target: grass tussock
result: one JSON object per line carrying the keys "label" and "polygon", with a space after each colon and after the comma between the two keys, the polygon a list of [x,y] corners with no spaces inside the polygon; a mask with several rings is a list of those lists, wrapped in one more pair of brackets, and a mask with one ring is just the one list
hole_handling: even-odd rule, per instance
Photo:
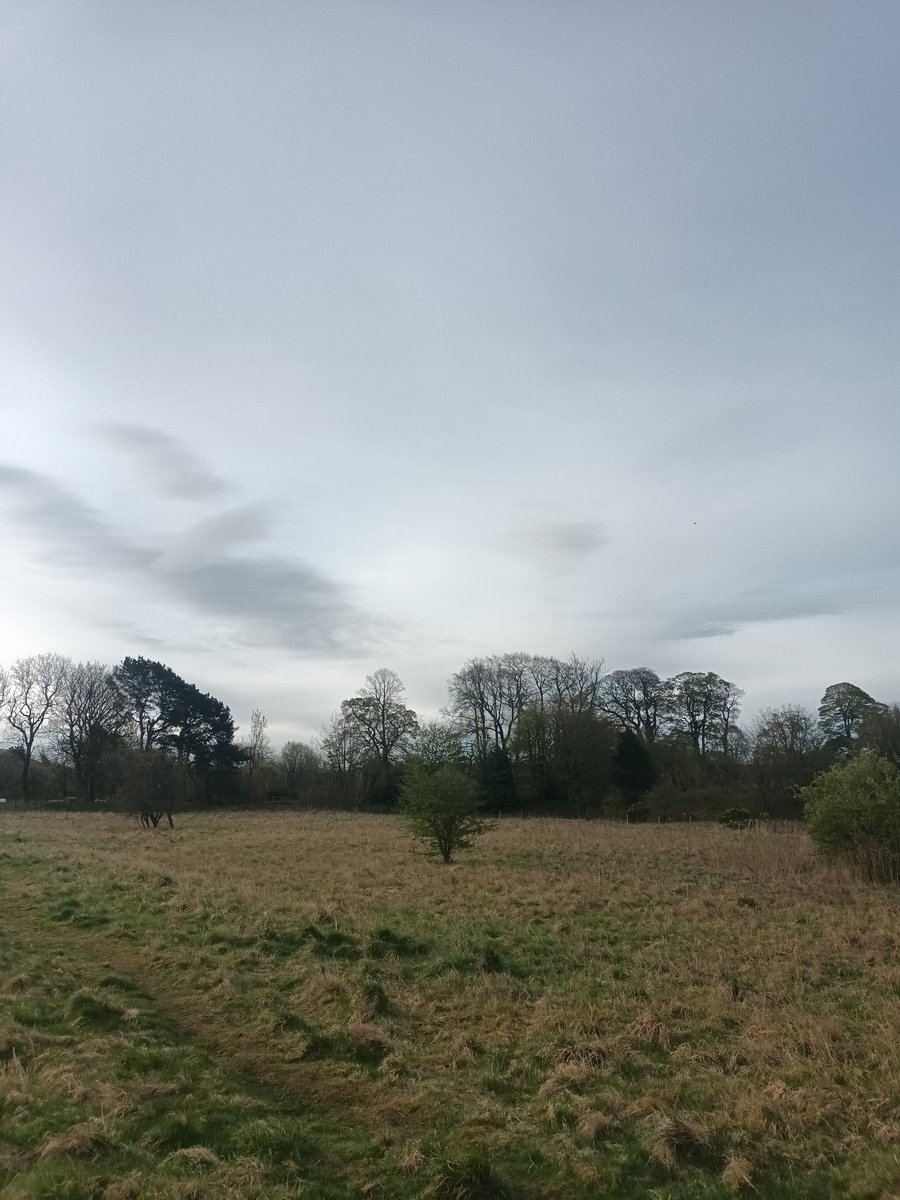
{"label": "grass tussock", "polygon": [[667,1047],[671,1039],[670,1032],[666,1025],[649,1011],[645,1011],[631,1024],[628,1030],[629,1036],[635,1040],[651,1046]]}
{"label": "grass tussock", "polygon": [[114,1144],[114,1139],[104,1121],[97,1118],[72,1127],[63,1133],[46,1139],[40,1149],[38,1157],[42,1160],[53,1159],[62,1157],[95,1158]]}
{"label": "grass tussock", "polygon": [[80,988],[72,996],[68,1006],[69,1014],[75,1022],[100,1027],[114,1026],[127,1019],[133,1019],[129,1011],[120,1003],[96,989]]}
{"label": "grass tussock", "polygon": [[391,1046],[391,1038],[387,1032],[375,1024],[359,1020],[351,1020],[347,1027],[347,1033],[354,1044],[364,1050],[374,1050],[387,1051]]}
{"label": "grass tussock", "polygon": [[491,1200],[515,1200],[507,1185],[496,1172],[490,1160],[484,1153],[475,1151],[461,1159],[450,1159],[435,1170],[435,1176],[421,1194],[423,1200]]}
{"label": "grass tussock", "polygon": [[543,1097],[552,1096],[565,1089],[569,1089],[583,1085],[592,1078],[593,1072],[591,1068],[587,1063],[578,1061],[569,1061],[558,1066],[544,1079],[538,1090],[538,1096]]}
{"label": "grass tussock", "polygon": [[616,1128],[616,1121],[605,1112],[594,1110],[588,1110],[580,1114],[576,1123],[576,1131],[579,1137],[589,1141],[597,1140]]}
{"label": "grass tussock", "polygon": [[751,1162],[745,1157],[739,1154],[731,1154],[728,1158],[721,1176],[723,1183],[730,1189],[736,1191],[753,1188],[753,1174]]}
{"label": "grass tussock", "polygon": [[215,1152],[207,1147],[201,1146],[190,1146],[175,1151],[168,1157],[167,1162],[179,1164],[184,1163],[192,1167],[204,1169],[216,1168],[222,1161]]}
{"label": "grass tussock", "polygon": [[653,1158],[668,1170],[674,1170],[683,1166],[707,1166],[714,1157],[712,1133],[708,1127],[695,1118],[683,1115],[661,1117],[651,1123],[648,1148]]}

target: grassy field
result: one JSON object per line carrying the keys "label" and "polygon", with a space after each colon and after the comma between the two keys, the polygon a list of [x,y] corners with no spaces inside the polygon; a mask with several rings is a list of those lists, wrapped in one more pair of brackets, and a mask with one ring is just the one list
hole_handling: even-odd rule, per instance
{"label": "grassy field", "polygon": [[900,891],[865,886],[820,863],[803,835],[693,827],[506,820],[449,869],[424,859],[394,818],[327,814],[183,815],[174,830],[145,833],[123,816],[3,813],[0,819],[0,1196],[7,1198],[267,1198],[432,1197],[436,1200],[650,1197],[711,1200],[740,1193],[784,1200],[900,1197]]}

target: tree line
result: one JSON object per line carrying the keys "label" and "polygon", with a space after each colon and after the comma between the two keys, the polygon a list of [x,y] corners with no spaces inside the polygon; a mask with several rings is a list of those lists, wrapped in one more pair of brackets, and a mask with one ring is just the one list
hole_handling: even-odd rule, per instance
{"label": "tree line", "polygon": [[611,815],[712,816],[731,806],[780,817],[800,816],[799,789],[852,750],[866,746],[900,765],[900,711],[847,682],[827,686],[817,713],[792,704],[767,710],[741,725],[741,688],[713,672],[687,671],[666,679],[647,666],[605,672],[600,661],[572,655],[567,659],[517,652],[470,659],[448,681],[448,703],[438,720],[422,720],[406,701],[404,684],[393,670],[380,669],[340,705],[313,742],[291,741],[273,753],[264,713],[254,710],[248,734],[239,741],[230,709],[158,661],[129,656],[113,667],[46,654],[20,659],[0,675],[0,794],[42,799],[69,796],[87,803],[123,801],[152,823],[184,803],[287,803],[349,808],[392,808],[407,772],[453,768],[468,776],[489,811],[577,816]]}
{"label": "tree line", "polygon": [[343,702],[318,739],[321,779],[347,805],[392,804],[410,763],[433,770],[446,765],[462,766],[475,781],[490,811],[580,816],[605,815],[713,816],[732,806],[780,817],[797,817],[803,808],[797,792],[830,764],[856,747],[869,746],[900,763],[900,709],[881,703],[851,682],[827,686],[817,713],[792,704],[762,711],[746,726],[740,725],[742,689],[713,672],[686,671],[666,679],[647,666],[604,672],[602,662],[573,655],[565,660],[519,652],[471,659],[448,680],[449,700],[441,720],[420,723],[405,703],[402,681],[391,671],[376,672],[354,698]]}
{"label": "tree line", "polygon": [[235,725],[228,706],[189,683],[164,664],[140,657],[127,657],[112,669],[97,662],[77,662],[53,652],[18,659],[8,671],[0,666],[0,736],[5,725],[5,747],[0,759],[0,791],[21,796],[23,803],[64,796],[90,803],[120,799],[135,806],[154,824],[178,802],[224,800],[235,794],[234,783],[245,754],[235,741]]}

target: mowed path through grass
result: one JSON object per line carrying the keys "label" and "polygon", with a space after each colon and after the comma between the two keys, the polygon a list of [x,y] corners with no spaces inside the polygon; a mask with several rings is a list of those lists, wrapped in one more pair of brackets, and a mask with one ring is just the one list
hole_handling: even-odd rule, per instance
{"label": "mowed path through grass", "polygon": [[147,833],[119,815],[4,814],[0,820],[0,1196],[57,1198],[356,1197],[516,1198],[725,1197],[741,1192],[773,1197],[900,1197],[900,893],[870,887],[821,865],[803,835],[729,831],[711,826],[648,827],[552,821],[505,821],[450,869],[425,860],[394,818],[335,814],[186,814],[173,830]]}

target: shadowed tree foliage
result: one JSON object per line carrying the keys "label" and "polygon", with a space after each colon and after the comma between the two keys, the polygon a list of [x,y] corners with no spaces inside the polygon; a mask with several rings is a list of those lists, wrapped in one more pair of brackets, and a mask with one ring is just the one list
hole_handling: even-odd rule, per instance
{"label": "shadowed tree foliage", "polygon": [[598,816],[612,785],[612,756],[616,735],[614,727],[606,720],[586,711],[578,712],[557,711],[554,715],[554,764],[560,783],[560,790],[565,802],[561,814],[582,817]]}
{"label": "shadowed tree foliage", "polygon": [[489,812],[584,817],[616,812],[614,792],[655,816],[674,819],[715,817],[730,807],[787,817],[799,814],[798,791],[839,755],[868,748],[900,766],[900,707],[889,708],[849,682],[828,687],[817,718],[796,705],[761,712],[749,734],[738,725],[742,690],[713,672],[688,671],[666,680],[646,666],[603,673],[601,660],[571,656],[567,659],[517,652],[469,660],[449,681],[450,703],[442,719],[422,722],[405,701],[403,683],[391,669],[375,671],[323,729],[316,748],[289,741],[277,755],[270,751],[266,718],[255,709],[244,748],[235,744],[235,727],[229,708],[155,660],[128,656],[110,672],[98,663],[72,663],[56,654],[20,659],[8,673],[0,668],[0,778],[0,793],[17,801],[20,783],[26,801],[115,796],[126,773],[134,776],[126,751],[161,755],[187,773],[192,785],[183,795],[219,802],[246,795],[251,783],[257,794],[325,806],[382,808],[394,804],[405,769],[454,767],[470,780]]}
{"label": "shadowed tree foliage", "polygon": [[597,713],[603,663],[573,656],[566,660],[517,652],[469,660],[449,681],[450,710],[475,759],[485,759],[494,747],[505,752],[511,751],[518,723],[526,711],[563,711]]}
{"label": "shadowed tree foliage", "polygon": [[671,679],[670,718],[673,731],[689,741],[697,754],[702,755],[713,749],[719,749],[727,756],[730,750],[731,736],[740,713],[739,701],[744,693],[732,683],[711,672],[684,672]]}
{"label": "shadowed tree foliage", "polygon": [[307,743],[298,741],[289,741],[284,744],[277,760],[278,777],[289,796],[304,799],[309,803],[313,791],[321,772],[321,760],[315,749]]}
{"label": "shadowed tree foliage", "polygon": [[823,735],[827,741],[849,747],[857,737],[866,719],[885,707],[856,685],[845,681],[827,687],[818,710],[819,726]]}
{"label": "shadowed tree foliage", "polygon": [[628,803],[633,804],[652,789],[659,774],[651,754],[643,740],[631,728],[620,731],[612,758],[612,781]]}
{"label": "shadowed tree foliage", "polygon": [[113,681],[126,700],[137,747],[140,752],[166,751],[204,780],[207,798],[220,797],[245,756],[234,741],[235,729],[230,709],[219,700],[189,684],[164,664],[147,659],[126,657],[113,672]]}
{"label": "shadowed tree foliage", "polygon": [[[520,717],[511,746],[517,808],[568,816],[597,815],[611,785],[611,761],[616,732],[612,725],[589,710],[579,710],[564,704],[554,703],[541,708],[530,705]],[[494,751],[483,764],[486,769],[497,755]]]}
{"label": "shadowed tree foliage", "polygon": [[788,706],[762,711],[753,723],[751,765],[761,810],[782,817],[800,816],[803,805],[798,796],[798,789],[810,783],[816,773],[826,767],[831,756],[824,748],[824,740],[813,713],[801,706]]}
{"label": "shadowed tree foliage", "polygon": [[484,757],[478,760],[476,767],[477,777],[486,805],[491,812],[498,813],[513,811],[516,805],[517,797],[513,768],[509,751],[499,746],[492,746]]}
{"label": "shadowed tree foliage", "polygon": [[468,761],[461,734],[455,723],[448,720],[433,720],[420,723],[409,758],[429,770],[433,770],[443,765],[453,765],[464,769]]}
{"label": "shadowed tree foliage", "polygon": [[114,683],[125,698],[133,725],[138,748],[142,751],[153,749],[169,731],[178,690],[178,684],[182,682],[176,674],[161,663],[141,657],[127,657],[112,671]]}
{"label": "shadowed tree foliage", "polygon": [[602,662],[572,655],[566,660],[517,652],[471,660],[449,680],[449,709],[475,765],[475,772],[491,811],[527,810],[572,813],[596,806],[605,789],[598,779],[609,759],[602,751],[587,770],[587,760],[596,749],[597,716],[602,676]]}
{"label": "shadowed tree foliage", "polygon": [[125,807],[136,814],[140,824],[147,829],[156,828],[164,818],[170,827],[174,826],[173,813],[198,798],[198,788],[201,784],[185,763],[168,750],[143,751],[131,748],[125,754],[122,781]]}
{"label": "shadowed tree foliage", "polygon": [[900,706],[894,705],[881,705],[866,714],[859,729],[859,744],[900,767]]}

